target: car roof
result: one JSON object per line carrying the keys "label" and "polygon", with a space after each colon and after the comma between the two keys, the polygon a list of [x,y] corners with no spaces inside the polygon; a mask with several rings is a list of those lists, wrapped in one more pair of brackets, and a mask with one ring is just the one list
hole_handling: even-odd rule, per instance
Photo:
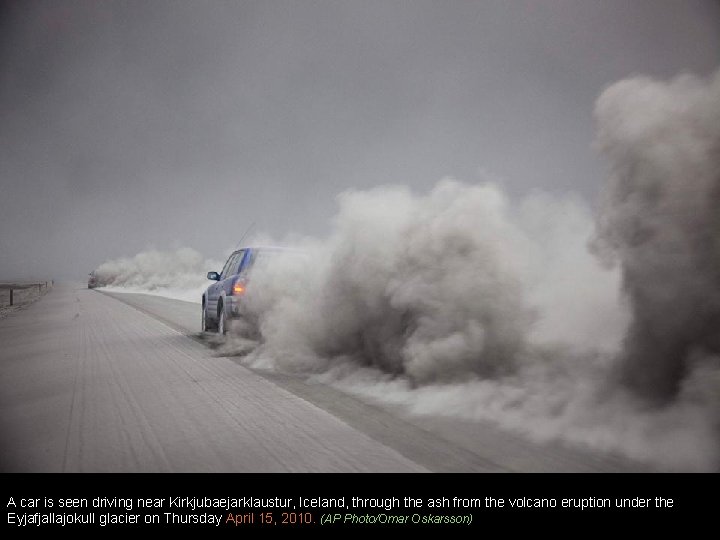
{"label": "car roof", "polygon": [[291,251],[300,252],[300,250],[293,248],[282,246],[265,246],[262,245],[258,246],[247,246],[237,249],[232,253],[236,253],[243,250],[260,251]]}

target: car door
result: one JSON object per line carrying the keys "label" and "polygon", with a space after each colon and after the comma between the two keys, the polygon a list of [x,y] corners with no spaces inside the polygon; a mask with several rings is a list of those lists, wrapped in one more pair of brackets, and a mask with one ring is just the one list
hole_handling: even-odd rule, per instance
{"label": "car door", "polygon": [[244,250],[233,253],[233,254],[223,269],[218,284],[218,301],[228,295],[230,295],[233,284],[235,272],[237,269],[239,260],[244,254]]}

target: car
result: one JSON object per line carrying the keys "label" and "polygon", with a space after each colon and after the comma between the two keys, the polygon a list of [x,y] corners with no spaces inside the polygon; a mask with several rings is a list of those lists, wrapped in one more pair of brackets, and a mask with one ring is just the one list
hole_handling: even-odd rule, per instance
{"label": "car", "polygon": [[223,335],[227,334],[234,321],[243,317],[242,300],[250,283],[251,271],[259,259],[290,250],[280,247],[251,246],[236,250],[229,256],[221,272],[212,271],[207,273],[207,279],[214,281],[202,295],[202,308],[201,327],[203,332],[214,331]]}
{"label": "car", "polygon": [[97,287],[99,285],[97,277],[94,271],[89,273],[88,284],[88,289],[93,289]]}

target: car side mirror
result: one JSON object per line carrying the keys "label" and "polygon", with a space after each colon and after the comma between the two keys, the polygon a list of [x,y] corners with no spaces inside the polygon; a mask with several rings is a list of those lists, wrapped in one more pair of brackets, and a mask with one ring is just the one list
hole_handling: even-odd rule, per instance
{"label": "car side mirror", "polygon": [[220,279],[220,275],[216,272],[208,272],[207,275],[207,279],[212,280],[219,281]]}

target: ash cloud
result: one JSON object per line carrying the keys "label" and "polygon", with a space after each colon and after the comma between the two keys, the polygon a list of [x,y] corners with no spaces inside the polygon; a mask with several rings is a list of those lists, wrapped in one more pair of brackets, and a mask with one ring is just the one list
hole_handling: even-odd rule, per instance
{"label": "ash cloud", "polygon": [[[304,269],[296,265],[284,276],[283,256],[270,261],[266,270],[256,273],[246,303],[258,322],[264,340],[262,355],[283,368],[325,370],[339,359],[407,377],[414,385],[505,377],[520,371],[538,346],[557,345],[614,350],[623,331],[624,315],[618,300],[618,274],[601,268],[586,249],[584,239],[592,230],[592,215],[578,200],[551,200],[541,195],[531,196],[520,205],[511,205],[501,190],[491,183],[471,185],[445,179],[426,195],[416,195],[401,186],[342,194],[332,236],[328,240],[308,242],[304,249],[309,255]],[[573,287],[580,282],[591,284],[595,292],[580,299]],[[597,319],[609,322],[603,332],[590,337]]]}
{"label": "ash cloud", "polygon": [[598,99],[595,112],[599,130],[598,145],[611,164],[612,173],[599,219],[595,249],[609,261],[617,263],[622,271],[623,289],[629,301],[633,320],[627,333],[619,371],[624,383],[648,400],[667,402],[677,396],[689,374],[701,364],[708,369],[717,369],[720,364],[720,77],[720,72],[708,80],[684,74],[667,83],[641,77],[622,81],[608,88]]}
{"label": "ash cloud", "polygon": [[133,256],[106,261],[94,270],[98,285],[117,292],[135,292],[160,295],[192,302],[200,303],[202,293],[207,286],[206,272],[210,269],[223,267],[221,263],[206,260],[199,252],[187,247],[182,247],[174,250],[164,250],[149,249]]}

